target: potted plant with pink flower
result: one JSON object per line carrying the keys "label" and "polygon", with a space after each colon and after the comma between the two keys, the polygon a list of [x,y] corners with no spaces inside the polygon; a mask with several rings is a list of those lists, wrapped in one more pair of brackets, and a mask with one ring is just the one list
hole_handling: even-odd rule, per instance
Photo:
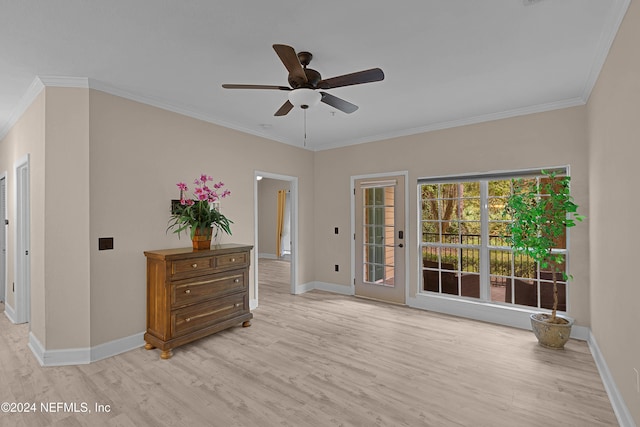
{"label": "potted plant with pink flower", "polygon": [[[212,236],[217,236],[221,233],[231,234],[230,226],[233,222],[224,216],[216,205],[220,199],[227,197],[232,193],[224,187],[223,182],[213,183],[212,177],[203,173],[199,178],[195,179],[193,183],[195,187],[192,192],[192,197],[185,196],[189,189],[183,181],[176,184],[180,191],[180,201],[173,209],[167,230],[173,230],[180,238],[180,233],[189,231],[193,244],[193,249],[209,249],[211,242]],[[214,184],[210,187],[209,182]]]}

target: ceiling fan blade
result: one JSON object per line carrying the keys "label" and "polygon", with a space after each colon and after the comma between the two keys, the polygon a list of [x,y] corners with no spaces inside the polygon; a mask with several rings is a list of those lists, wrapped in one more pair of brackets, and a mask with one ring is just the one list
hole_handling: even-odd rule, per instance
{"label": "ceiling fan blade", "polygon": [[294,107],[292,103],[288,100],[278,109],[278,111],[273,115],[276,116],[283,116],[287,114]]}
{"label": "ceiling fan blade", "polygon": [[290,76],[296,80],[299,80],[303,83],[307,83],[307,77],[302,66],[298,57],[293,47],[286,45],[278,44],[274,44],[273,48],[283,63],[285,67],[289,72]]}
{"label": "ceiling fan blade", "polygon": [[318,84],[318,88],[324,89],[328,89],[346,86],[380,81],[384,79],[384,73],[379,67],[371,69],[353,73],[322,80]]}
{"label": "ceiling fan blade", "polygon": [[267,85],[263,85],[241,84],[223,84],[222,87],[228,89],[265,89],[282,90],[286,90],[288,91],[292,89],[285,86]]}
{"label": "ceiling fan blade", "polygon": [[355,112],[359,107],[349,102],[325,92],[320,92],[322,97],[321,102],[329,105],[341,111],[349,114]]}

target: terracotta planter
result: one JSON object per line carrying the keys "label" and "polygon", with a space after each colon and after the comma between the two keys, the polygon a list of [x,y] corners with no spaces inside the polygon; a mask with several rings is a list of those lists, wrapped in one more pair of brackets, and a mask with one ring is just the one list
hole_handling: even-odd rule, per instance
{"label": "terracotta planter", "polygon": [[570,336],[571,330],[574,320],[570,318],[557,316],[566,321],[567,323],[558,324],[546,322],[546,319],[550,318],[550,315],[543,313],[535,313],[530,316],[532,329],[538,340],[539,344],[545,347],[553,349],[563,349]]}
{"label": "terracotta planter", "polygon": [[192,245],[194,250],[206,250],[210,249],[211,245],[212,235],[212,228],[207,228],[203,230],[199,228],[195,228],[195,233],[192,239]]}

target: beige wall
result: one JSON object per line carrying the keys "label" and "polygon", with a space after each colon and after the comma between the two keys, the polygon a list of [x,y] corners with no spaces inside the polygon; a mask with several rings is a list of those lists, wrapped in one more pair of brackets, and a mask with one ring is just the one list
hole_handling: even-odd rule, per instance
{"label": "beige wall", "polygon": [[[91,346],[145,331],[145,250],[190,246],[188,238],[165,232],[169,218],[170,200],[179,196],[175,183],[180,181],[191,182],[202,172],[224,182],[233,194],[222,201],[221,209],[232,221],[232,236],[225,236],[223,242],[254,244],[254,171],[258,170],[271,173],[298,177],[299,193],[299,267],[297,274],[297,283],[312,282],[314,273],[313,240],[313,153],[308,151],[214,125],[97,91],[90,91],[90,124],[91,230],[90,234],[91,268]],[[114,237],[114,250],[97,251],[98,237]],[[254,250],[252,264],[256,261]]]}
{"label": "beige wall", "polygon": [[[417,179],[423,177],[539,167],[571,165],[572,191],[583,213],[589,217],[586,107],[576,107],[478,124],[319,152],[315,155],[316,251],[316,280],[347,286],[350,282],[350,268],[341,268],[339,273],[334,272],[334,264],[350,266],[350,197],[350,176],[408,170],[409,180],[409,222],[407,226],[408,246],[411,266],[409,275],[410,297],[416,294],[419,282],[418,273],[419,267],[417,233]],[[589,326],[589,249],[588,226],[583,225],[571,230],[571,271],[574,276],[569,313],[580,325]],[[343,230],[337,237],[333,232],[336,226]]]}
{"label": "beige wall", "polygon": [[289,190],[289,183],[285,181],[268,178],[263,178],[258,184],[258,230],[259,250],[260,254],[277,256],[277,206],[277,198],[279,190]]}
{"label": "beige wall", "polygon": [[44,289],[45,294],[46,336],[45,342],[38,337],[47,350],[89,347],[90,341],[90,254],[89,229],[90,225],[89,206],[90,201],[89,186],[89,90],[77,88],[55,88],[46,88],[45,149],[45,189],[44,248],[45,260]]}
{"label": "beige wall", "polygon": [[590,147],[591,237],[591,266],[592,288],[591,296],[592,332],[631,414],[636,424],[640,425],[640,394],[636,389],[636,375],[632,368],[640,370],[640,285],[634,275],[640,237],[637,224],[640,201],[637,195],[638,163],[640,156],[640,54],[638,48],[640,37],[640,4],[634,0],[629,7],[588,104]]}

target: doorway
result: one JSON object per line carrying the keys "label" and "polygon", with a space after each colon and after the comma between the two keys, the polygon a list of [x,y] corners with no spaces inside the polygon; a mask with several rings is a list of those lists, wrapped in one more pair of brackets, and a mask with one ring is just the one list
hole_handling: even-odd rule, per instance
{"label": "doorway", "polygon": [[406,196],[405,175],[394,175],[370,176],[354,179],[354,253],[355,267],[354,292],[356,296],[402,304],[406,303],[406,236],[405,229],[406,215],[405,202]]}
{"label": "doorway", "polygon": [[286,262],[288,266],[288,293],[296,295],[297,283],[296,275],[298,259],[297,253],[298,193],[298,181],[296,177],[259,171],[254,173],[255,225],[255,243],[254,252],[256,260],[254,271],[255,276],[254,301],[252,301],[252,308],[258,307],[259,291],[259,260],[273,260],[281,263]]}
{"label": "doorway", "polygon": [[16,323],[28,323],[30,320],[30,260],[29,256],[30,250],[30,194],[29,159],[28,154],[17,163],[15,170],[16,174],[16,199],[15,248],[15,315]]}

